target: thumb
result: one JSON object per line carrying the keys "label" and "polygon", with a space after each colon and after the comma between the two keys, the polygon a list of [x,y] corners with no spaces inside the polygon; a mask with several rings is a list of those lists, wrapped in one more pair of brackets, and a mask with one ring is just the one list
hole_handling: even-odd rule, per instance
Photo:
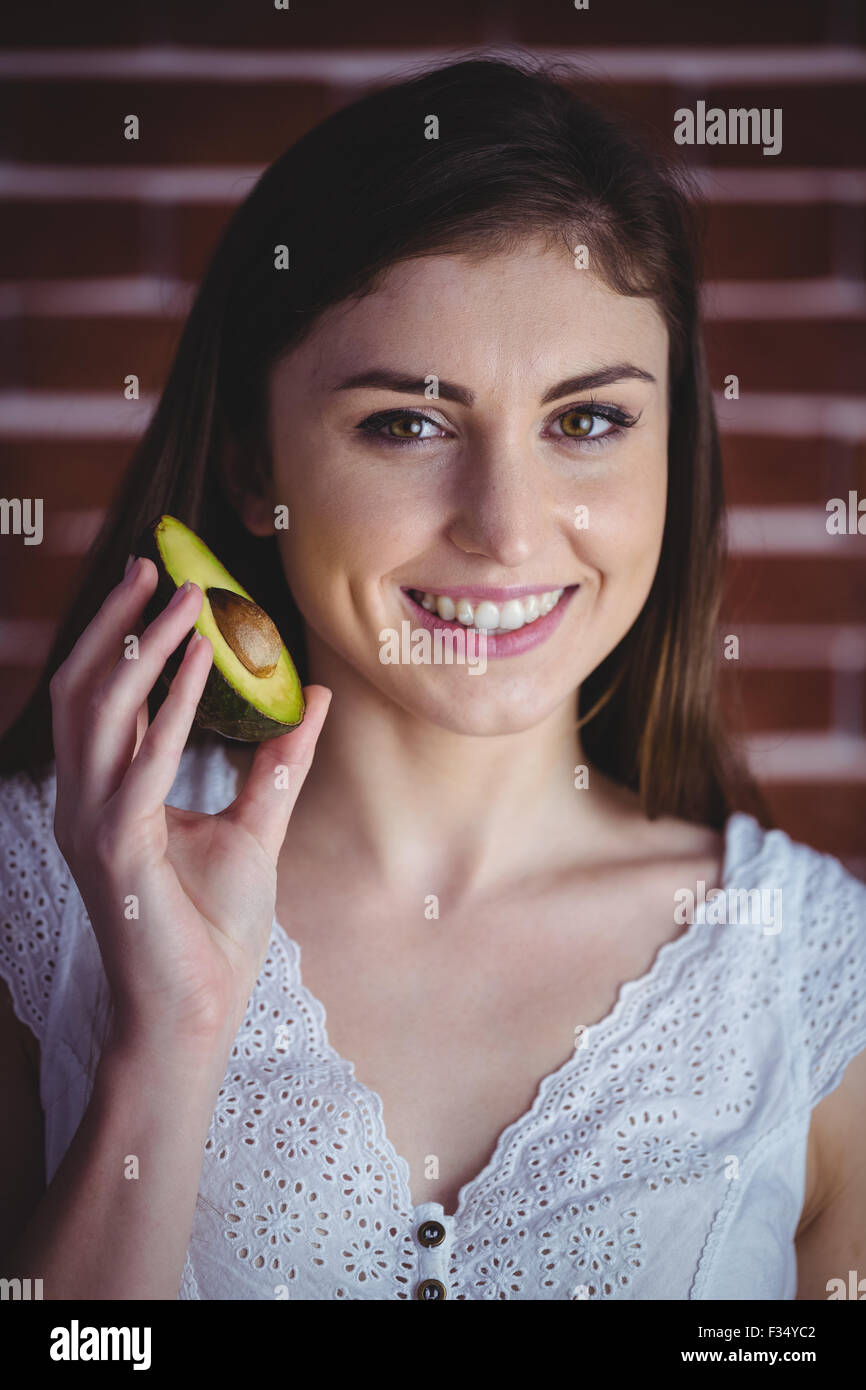
{"label": "thumb", "polygon": [[305,714],[300,726],[279,737],[263,741],[258,747],[246,782],[234,800],[222,813],[225,818],[242,826],[259,841],[275,865],[284,840],[293,809],[312,762],[316,746],[333,694],[323,685],[304,686]]}

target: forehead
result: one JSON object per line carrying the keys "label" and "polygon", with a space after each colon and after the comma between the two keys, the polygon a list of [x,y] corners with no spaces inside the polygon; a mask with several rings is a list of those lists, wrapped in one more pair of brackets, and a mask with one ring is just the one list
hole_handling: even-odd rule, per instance
{"label": "forehead", "polygon": [[650,298],[617,295],[590,269],[577,269],[568,249],[528,243],[515,250],[492,255],[438,254],[397,263],[383,272],[373,292],[326,309],[299,350],[311,386],[324,386],[341,371],[374,359],[454,376],[483,390],[484,382],[513,377],[547,380],[561,368],[593,367],[620,360],[634,361],[654,373],[661,387],[665,376],[668,334],[660,309]]}

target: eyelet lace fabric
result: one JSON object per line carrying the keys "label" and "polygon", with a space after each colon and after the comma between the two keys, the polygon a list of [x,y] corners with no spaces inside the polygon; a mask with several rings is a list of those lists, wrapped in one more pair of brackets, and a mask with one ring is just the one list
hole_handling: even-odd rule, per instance
{"label": "eyelet lace fabric", "polygon": [[[304,987],[300,948],[275,919],[267,955],[228,1062],[205,1145],[198,1198],[179,1299],[746,1299],[796,1297],[795,1234],[803,1203],[810,1110],[840,1082],[846,1065],[866,1044],[866,888],[836,861],[738,814],[726,824],[725,892],[781,891],[781,930],[741,920],[715,921],[711,905],[699,905],[685,933],[661,948],[647,973],[622,985],[613,1008],[539,1085],[531,1108],[503,1131],[485,1168],[461,1189],[453,1215],[435,1201],[413,1204],[408,1165],[388,1141],[380,1096],[356,1080],[353,1065],[329,1044],[324,1006]],[[0,927],[0,973],[10,989],[16,1013],[40,1041],[47,1179],[50,1183],[84,1113],[108,990],[83,902],[53,838],[54,771],[36,786],[22,774],[0,780],[3,912]],[[220,743],[187,748],[169,801],[176,805],[217,812],[235,795],[235,774]]]}

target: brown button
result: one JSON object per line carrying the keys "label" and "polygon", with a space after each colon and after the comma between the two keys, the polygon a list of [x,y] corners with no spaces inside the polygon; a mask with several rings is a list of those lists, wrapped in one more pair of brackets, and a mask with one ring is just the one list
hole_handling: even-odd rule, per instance
{"label": "brown button", "polygon": [[417,1290],[416,1297],[419,1300],[432,1299],[442,1300],[447,1298],[447,1292],[444,1284],[438,1280],[434,1279],[427,1279],[420,1283]]}
{"label": "brown button", "polygon": [[421,1245],[428,1248],[440,1245],[444,1239],[446,1234],[444,1226],[436,1220],[425,1221],[418,1229],[417,1237]]}

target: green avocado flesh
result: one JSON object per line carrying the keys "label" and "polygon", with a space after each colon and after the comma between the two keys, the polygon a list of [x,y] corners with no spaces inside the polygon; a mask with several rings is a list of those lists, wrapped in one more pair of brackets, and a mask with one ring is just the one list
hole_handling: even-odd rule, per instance
{"label": "green avocado flesh", "polygon": [[[205,595],[195,627],[213,646],[213,662],[194,719],[199,726],[240,741],[263,741],[280,735],[302,723],[305,707],[300,679],[288,652],[269,620],[259,609],[254,609],[279,646],[275,667],[270,675],[256,675],[243,663],[221,631],[208,598],[208,588],[223,591],[217,598],[225,602],[225,590],[255,604],[253,598],[226,570],[200,538],[176,518],[165,515],[147,527],[136,552],[154,560],[161,578],[151,608],[162,612],[173,592],[188,580],[197,585]],[[180,663],[186,643],[165,666],[164,679],[169,682]],[[246,613],[245,605],[237,604]]]}

